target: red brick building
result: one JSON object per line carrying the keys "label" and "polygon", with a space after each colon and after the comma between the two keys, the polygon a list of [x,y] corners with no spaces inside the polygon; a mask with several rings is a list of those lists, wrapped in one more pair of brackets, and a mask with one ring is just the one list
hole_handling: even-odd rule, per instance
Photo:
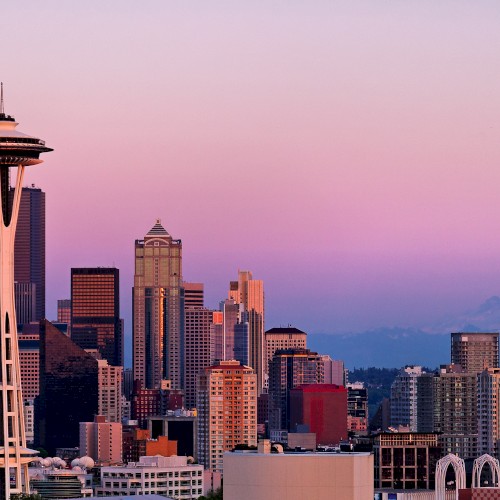
{"label": "red brick building", "polygon": [[140,428],[146,428],[146,417],[155,417],[165,415],[167,411],[174,411],[183,407],[183,396],[182,391],[178,390],[162,389],[146,389],[142,388],[142,383],[138,380],[134,382],[134,387],[131,399],[131,414],[132,420],[138,420]]}
{"label": "red brick building", "polygon": [[295,430],[298,425],[307,425],[310,432],[316,433],[317,444],[334,445],[347,438],[347,391],[345,387],[332,384],[310,384],[296,387],[290,391],[290,417],[291,431]]}

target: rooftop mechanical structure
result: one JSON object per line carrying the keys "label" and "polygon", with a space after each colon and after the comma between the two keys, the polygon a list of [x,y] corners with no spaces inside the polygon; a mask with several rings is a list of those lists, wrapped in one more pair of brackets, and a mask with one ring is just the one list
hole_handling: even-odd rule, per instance
{"label": "rooftop mechanical structure", "polygon": [[[53,151],[42,140],[15,130],[18,124],[13,117],[6,114],[4,110],[2,83],[0,93],[0,206],[1,210],[0,223],[0,401],[0,500],[9,499],[11,494],[29,493],[28,464],[37,452],[26,448],[26,442],[21,389],[17,329],[14,296],[14,245],[24,171],[26,166],[34,165],[43,162],[39,158],[41,153]],[[10,174],[12,168],[17,168],[12,205],[9,205]]]}

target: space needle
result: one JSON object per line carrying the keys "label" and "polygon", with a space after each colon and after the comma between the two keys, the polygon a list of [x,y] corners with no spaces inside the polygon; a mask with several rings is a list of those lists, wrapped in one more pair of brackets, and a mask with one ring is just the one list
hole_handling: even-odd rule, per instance
{"label": "space needle", "polygon": [[[3,83],[0,92],[0,272],[0,454],[0,500],[9,500],[11,494],[29,493],[28,464],[37,452],[26,448],[26,443],[21,386],[16,317],[14,295],[14,245],[25,166],[34,165],[43,162],[39,158],[40,153],[53,151],[41,139],[22,133],[16,129],[18,124],[13,117],[6,114],[4,110],[3,93]],[[11,197],[9,201],[10,181],[10,173],[13,168],[17,168],[15,184]]]}

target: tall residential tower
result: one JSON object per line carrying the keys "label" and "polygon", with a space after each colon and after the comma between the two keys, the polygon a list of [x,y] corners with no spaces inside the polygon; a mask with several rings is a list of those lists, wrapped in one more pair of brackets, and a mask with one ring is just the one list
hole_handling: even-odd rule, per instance
{"label": "tall residential tower", "polygon": [[[17,124],[14,118],[4,113],[3,102],[3,85],[0,100],[0,205],[1,209],[0,224],[0,417],[0,498],[9,499],[11,494],[29,493],[29,483],[27,465],[32,459],[33,451],[27,449],[24,425],[23,404],[21,391],[20,370],[14,292],[14,255],[16,228],[20,209],[22,185],[25,167],[40,163],[39,154],[53,150],[45,146],[45,142],[35,137],[26,135],[16,130]],[[17,166],[17,174],[11,203],[9,202],[10,180],[10,170]]]}
{"label": "tall residential tower", "polygon": [[499,332],[455,332],[451,334],[451,363],[460,365],[466,372],[475,373],[481,372],[487,368],[496,368],[499,364]]}

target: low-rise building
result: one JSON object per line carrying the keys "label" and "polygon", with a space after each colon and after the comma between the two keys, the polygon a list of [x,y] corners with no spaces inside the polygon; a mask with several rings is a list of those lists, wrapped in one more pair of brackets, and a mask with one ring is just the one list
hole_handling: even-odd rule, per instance
{"label": "low-rise building", "polygon": [[439,433],[396,432],[383,432],[375,436],[373,445],[375,469],[375,488],[412,489],[434,489],[434,484],[436,463],[441,454],[438,442]]}
{"label": "low-rise building", "polygon": [[358,432],[366,431],[368,427],[368,392],[363,383],[362,382],[348,383],[347,388],[348,393],[347,397],[348,409],[347,408],[348,414],[347,419],[349,431]]}
{"label": "low-rise building", "polygon": [[167,457],[156,456],[152,457],[141,457],[139,462],[131,462],[126,465],[117,467],[101,467],[101,485],[95,488],[96,496],[104,496],[159,495],[189,500],[199,498],[204,492],[204,484],[203,466],[188,463],[188,458],[184,456],[177,456]]}
{"label": "low-rise building", "polygon": [[100,415],[96,415],[93,422],[80,422],[79,426],[80,432],[80,451],[82,455],[87,455],[96,459],[99,464],[114,464],[122,462],[122,424],[115,422],[108,422],[106,417]]}
{"label": "low-rise building", "polygon": [[374,498],[373,473],[373,455],[367,453],[271,453],[269,443],[259,443],[259,451],[243,451],[225,452],[224,457],[224,500],[292,500],[301,500],[312,497],[316,500],[363,500]]}
{"label": "low-rise building", "polygon": [[140,429],[136,427],[128,426],[123,429],[123,462],[138,462],[141,456],[151,456],[160,455],[166,457],[177,455],[177,441],[171,441],[165,436],[160,435],[155,439],[151,439],[149,430]]}
{"label": "low-rise building", "polygon": [[33,467],[29,467],[30,484],[32,493],[39,494],[43,499],[47,499],[66,498],[64,499],[74,498],[91,497],[93,493],[92,486],[92,474],[86,472],[79,468],[75,470]]}
{"label": "low-rise building", "polygon": [[173,411],[169,411],[166,416],[154,417],[149,417],[145,420],[152,439],[158,439],[159,436],[165,436],[171,441],[177,441],[177,455],[190,456],[197,460],[198,419],[194,411],[177,410]]}

